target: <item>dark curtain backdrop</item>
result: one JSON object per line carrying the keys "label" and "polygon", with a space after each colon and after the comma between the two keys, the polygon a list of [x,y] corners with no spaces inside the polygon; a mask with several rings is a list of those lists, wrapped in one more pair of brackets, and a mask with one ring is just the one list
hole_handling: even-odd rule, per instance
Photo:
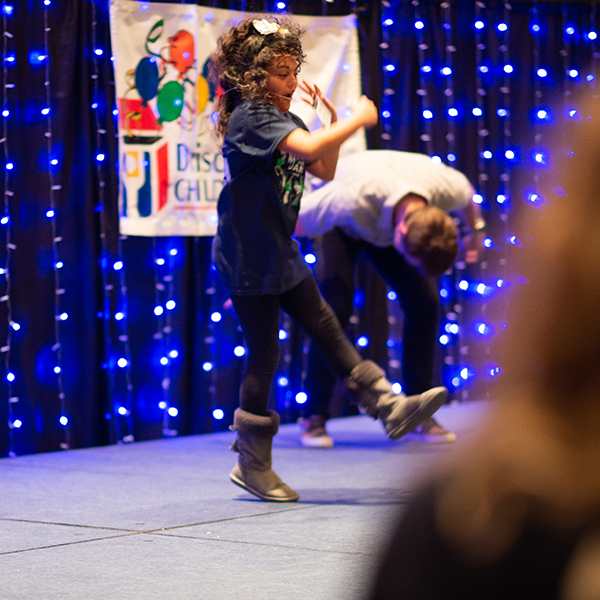
{"label": "dark curtain backdrop", "polygon": [[[0,455],[5,456],[225,430],[231,422],[244,360],[235,350],[244,340],[210,260],[210,238],[121,238],[118,232],[116,118],[107,2],[90,0],[48,1],[17,0],[3,5],[3,106],[1,139],[3,216],[0,226],[0,339],[2,372],[0,390]],[[456,400],[487,397],[490,384],[500,371],[493,349],[509,309],[510,290],[521,283],[513,269],[514,257],[528,243],[527,233],[519,230],[520,215],[542,204],[532,196],[545,172],[552,170],[552,154],[545,144],[558,133],[566,150],[575,95],[594,92],[599,45],[588,33],[595,30],[596,4],[588,2],[414,1],[357,2],[293,1],[288,7],[295,14],[357,14],[361,49],[363,89],[382,109],[381,123],[367,134],[369,147],[415,151],[436,155],[466,173],[482,194],[491,243],[482,264],[471,268],[463,264],[441,280],[443,308],[440,330],[439,373]],[[356,311],[348,334],[366,337],[359,349],[385,366],[392,380],[401,380],[400,352],[402,317],[396,302],[386,299],[386,288],[366,264],[359,267]],[[282,357],[272,401],[287,422],[299,416],[295,395],[301,390],[306,348],[306,337],[283,316]],[[273,12],[275,3],[217,1],[207,6]],[[544,79],[536,74],[540,65],[549,71]],[[540,163],[533,157],[538,150],[545,153]],[[473,107],[482,107],[482,116],[473,115]],[[547,107],[547,118],[535,116]],[[440,73],[445,65],[452,75]]]}

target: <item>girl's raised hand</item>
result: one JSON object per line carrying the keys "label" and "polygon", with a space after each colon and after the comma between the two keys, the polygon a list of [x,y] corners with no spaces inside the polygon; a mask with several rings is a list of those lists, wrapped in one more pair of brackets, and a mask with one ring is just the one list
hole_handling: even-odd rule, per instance
{"label": "girl's raised hand", "polygon": [[311,106],[316,108],[317,101],[320,100],[327,108],[331,114],[332,118],[332,123],[337,121],[337,114],[334,106],[329,99],[324,96],[319,88],[316,84],[311,84],[303,80],[299,84],[299,86],[309,97],[303,96],[302,100]]}

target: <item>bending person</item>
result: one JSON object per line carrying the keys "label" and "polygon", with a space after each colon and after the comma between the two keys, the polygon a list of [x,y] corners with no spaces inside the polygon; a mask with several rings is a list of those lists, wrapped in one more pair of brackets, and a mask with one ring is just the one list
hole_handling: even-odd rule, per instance
{"label": "bending person", "polygon": [[[470,235],[465,241],[468,248],[466,259],[471,262],[477,261],[483,223],[478,206],[472,202],[473,187],[463,174],[424,155],[399,151],[367,150],[340,159],[334,180],[303,198],[296,234],[300,236],[315,236],[313,248],[318,258],[315,267],[315,275],[323,296],[345,329],[352,314],[354,293],[354,271],[358,255],[365,255],[392,290],[396,293],[404,314],[402,354],[403,391],[408,395],[421,393],[433,386],[435,345],[438,331],[439,301],[435,278],[451,267],[459,250],[457,230],[449,213],[457,213]],[[330,447],[334,443],[324,427],[336,378],[317,346],[310,343],[305,389],[308,399],[304,409],[302,444],[311,447]],[[451,442],[457,437],[430,418],[411,434],[429,442]]]}

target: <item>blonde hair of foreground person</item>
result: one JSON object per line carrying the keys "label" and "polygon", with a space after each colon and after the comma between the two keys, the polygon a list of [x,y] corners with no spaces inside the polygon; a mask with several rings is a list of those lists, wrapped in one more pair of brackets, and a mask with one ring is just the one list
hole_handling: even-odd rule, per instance
{"label": "blonde hair of foreground person", "polygon": [[585,555],[573,568],[564,598],[600,598],[600,104],[597,100],[580,113],[593,115],[591,120],[581,121],[572,157],[564,159],[559,180],[566,194],[551,192],[546,196],[549,205],[531,215],[522,230],[532,239],[520,270],[529,282],[523,285],[509,306],[509,319],[502,359],[503,371],[501,387],[496,390],[498,400],[477,439],[444,470],[435,516],[438,531],[469,565],[495,561],[509,551],[527,523],[560,532],[595,531],[586,548],[594,563],[595,592],[582,590],[576,571],[584,567]]}

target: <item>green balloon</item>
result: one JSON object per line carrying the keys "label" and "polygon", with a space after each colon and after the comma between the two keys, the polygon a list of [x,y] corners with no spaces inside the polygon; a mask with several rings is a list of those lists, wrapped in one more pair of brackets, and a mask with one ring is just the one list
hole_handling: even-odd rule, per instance
{"label": "green balloon", "polygon": [[182,111],[184,103],[184,88],[178,81],[170,81],[163,86],[158,93],[157,102],[157,107],[160,117],[160,121],[169,122],[178,118]]}

